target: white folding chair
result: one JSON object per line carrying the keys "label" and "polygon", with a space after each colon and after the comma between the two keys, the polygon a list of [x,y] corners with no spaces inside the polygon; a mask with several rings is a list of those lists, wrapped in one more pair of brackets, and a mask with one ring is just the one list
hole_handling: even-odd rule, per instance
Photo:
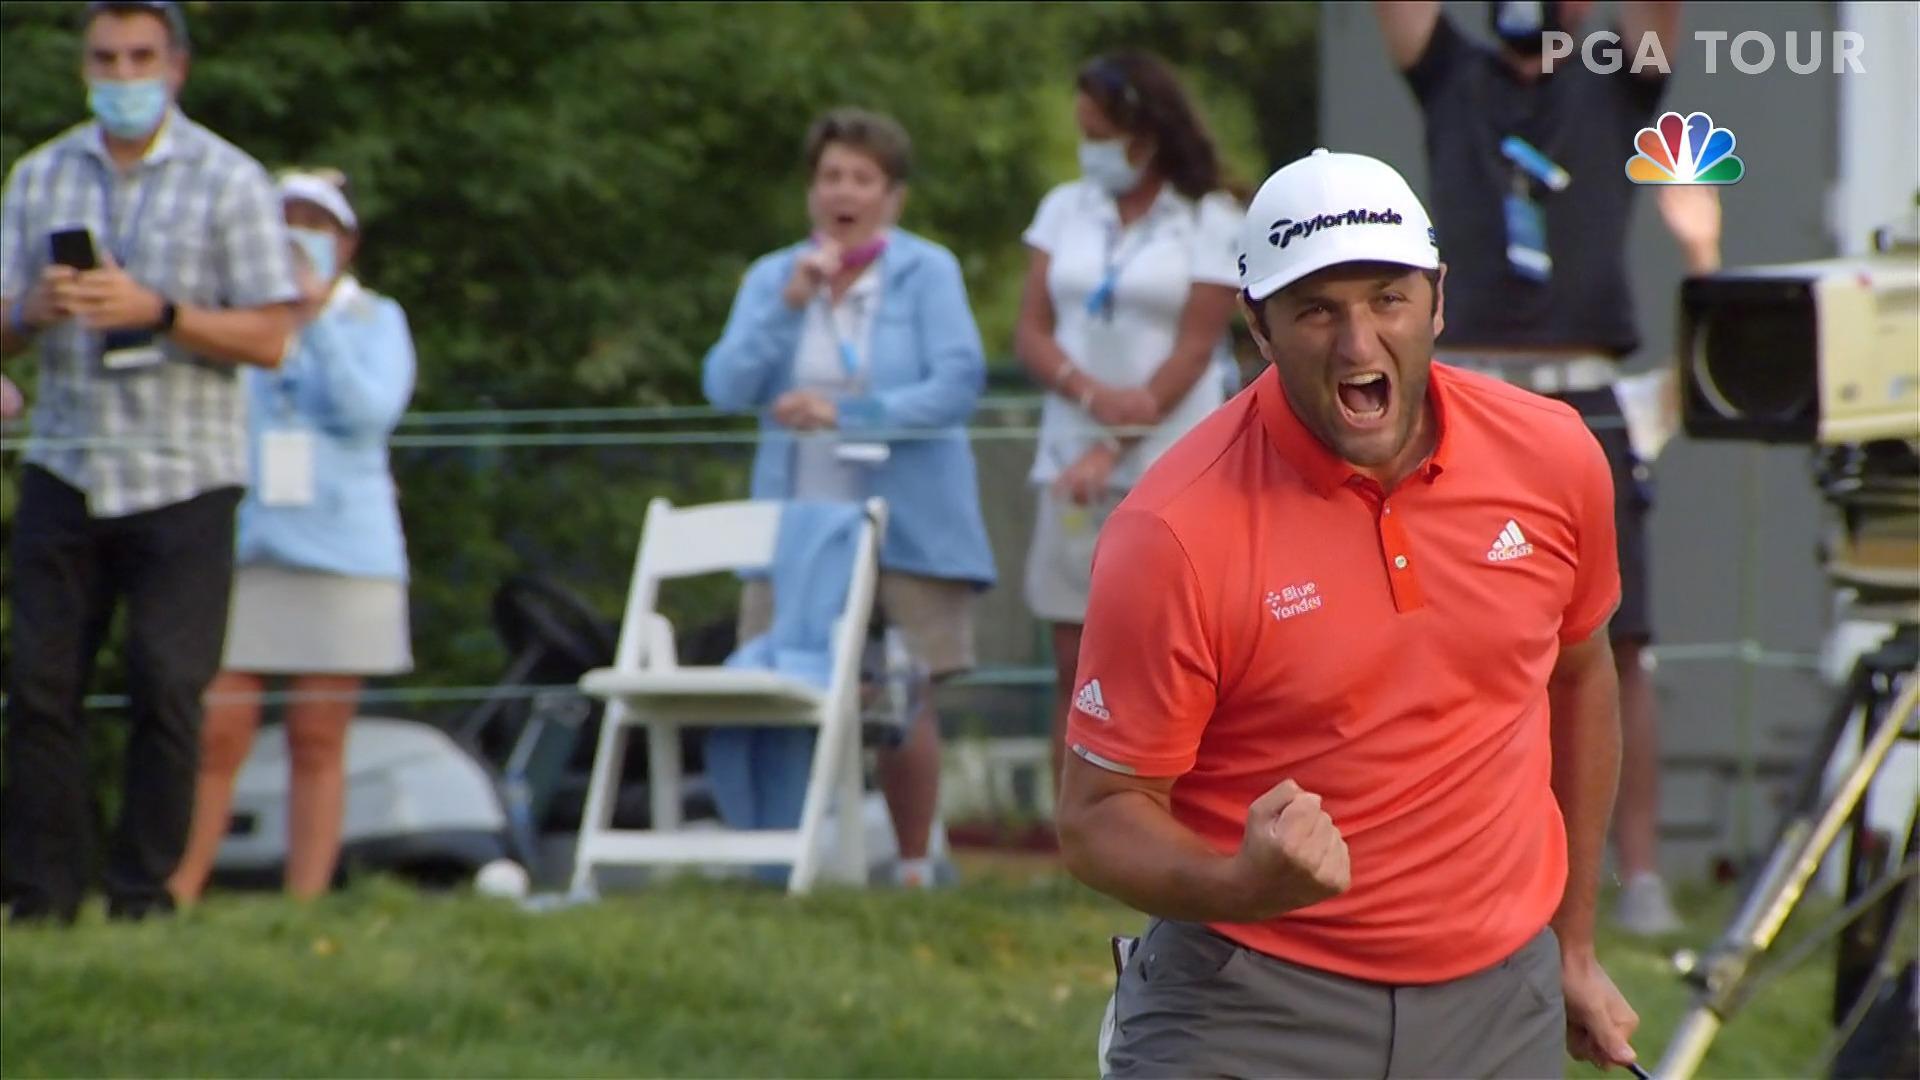
{"label": "white folding chair", "polygon": [[[723,571],[768,567],[773,560],[783,504],[776,501],[741,501],[677,508],[665,499],[653,499],[648,508],[613,667],[593,670],[579,680],[582,692],[607,701],[575,853],[572,888],[576,895],[592,893],[595,869],[606,866],[790,864],[789,892],[806,893],[820,876],[863,884],[867,876],[861,806],[863,779],[859,713],[860,664],[876,587],[878,544],[887,520],[884,500],[868,499],[846,601],[833,631],[830,685],[823,691],[803,680],[765,670],[677,666],[670,622],[655,611],[660,581]],[[682,828],[681,730],[685,727],[811,725],[818,730],[800,824],[795,830],[688,831]],[[647,728],[652,828],[644,830],[614,829],[611,818],[631,727]],[[832,866],[825,866],[829,804],[837,801]]]}

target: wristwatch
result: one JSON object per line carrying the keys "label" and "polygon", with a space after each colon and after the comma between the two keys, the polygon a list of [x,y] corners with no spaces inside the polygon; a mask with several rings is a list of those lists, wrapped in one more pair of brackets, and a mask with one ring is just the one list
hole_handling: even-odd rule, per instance
{"label": "wristwatch", "polygon": [[173,329],[177,316],[177,306],[173,301],[163,298],[162,310],[159,318],[153,329],[154,333],[167,333]]}

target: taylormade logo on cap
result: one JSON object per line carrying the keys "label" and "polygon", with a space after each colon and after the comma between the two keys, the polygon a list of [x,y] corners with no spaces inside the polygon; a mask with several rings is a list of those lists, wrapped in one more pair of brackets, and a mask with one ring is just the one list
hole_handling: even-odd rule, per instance
{"label": "taylormade logo on cap", "polygon": [[1349,262],[1388,262],[1430,271],[1439,265],[1437,242],[1427,212],[1401,176],[1387,163],[1362,155],[1330,152],[1322,147],[1271,175],[1252,199],[1240,230],[1239,263],[1242,286],[1254,301],[1262,300],[1301,278],[1331,266]]}
{"label": "taylormade logo on cap", "polygon": [[1284,249],[1294,237],[1311,235],[1319,229],[1344,224],[1403,224],[1403,216],[1391,209],[1371,211],[1356,209],[1343,212],[1324,213],[1312,218],[1298,222],[1284,218],[1274,222],[1271,226],[1270,242]]}

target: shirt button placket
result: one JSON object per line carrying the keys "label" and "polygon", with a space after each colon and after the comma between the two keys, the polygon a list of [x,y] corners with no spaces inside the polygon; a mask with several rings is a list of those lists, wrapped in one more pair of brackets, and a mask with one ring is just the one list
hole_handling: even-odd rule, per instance
{"label": "shirt button placket", "polygon": [[1387,555],[1389,568],[1389,584],[1396,610],[1407,612],[1424,606],[1424,596],[1416,573],[1412,567],[1409,553],[1410,541],[1401,519],[1393,516],[1391,505],[1383,499],[1380,506],[1379,533],[1383,552]]}

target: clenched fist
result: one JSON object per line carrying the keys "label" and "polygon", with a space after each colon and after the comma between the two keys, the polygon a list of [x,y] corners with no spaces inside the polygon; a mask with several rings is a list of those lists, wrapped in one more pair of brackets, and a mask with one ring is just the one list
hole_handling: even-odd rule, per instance
{"label": "clenched fist", "polygon": [[1291,779],[1282,781],[1250,805],[1241,849],[1235,857],[1238,875],[1257,919],[1272,917],[1344,893],[1350,882],[1349,848],[1329,815],[1322,809],[1320,796],[1305,791]]}

